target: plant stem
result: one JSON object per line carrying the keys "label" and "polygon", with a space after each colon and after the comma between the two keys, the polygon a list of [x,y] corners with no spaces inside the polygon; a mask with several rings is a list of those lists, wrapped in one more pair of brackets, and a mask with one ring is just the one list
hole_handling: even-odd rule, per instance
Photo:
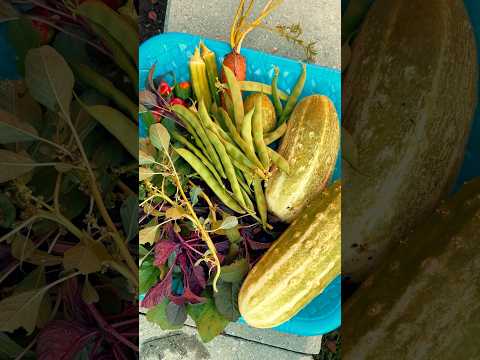
{"label": "plant stem", "polygon": [[134,323],[138,323],[139,321],[139,319],[137,318],[133,319],[128,320],[113,324],[111,326],[115,328],[120,327],[127,325],[133,324]]}
{"label": "plant stem", "polygon": [[90,180],[90,186],[91,192],[99,211],[107,226],[112,232],[112,236],[119,250],[122,257],[132,272],[134,277],[138,279],[138,267],[130,253],[127,246],[121,236],[111,218],[106,208],[101,194],[96,182],[96,178],[90,164],[82,143],[68,113],[60,103],[61,110],[65,119],[71,130],[76,143],[88,172]]}
{"label": "plant stem", "polygon": [[35,344],[37,340],[38,336],[36,336],[27,346],[15,359],[15,360],[19,360],[22,359]]}
{"label": "plant stem", "polygon": [[95,304],[88,304],[87,306],[92,315],[99,325],[103,329],[122,343],[133,350],[138,353],[140,349],[134,344],[117,332],[116,329],[111,326],[102,316],[98,311],[94,305]]}
{"label": "plant stem", "polygon": [[62,174],[63,173],[59,172],[56,180],[54,192],[54,208],[58,215],[59,214],[61,213],[60,210],[59,198],[60,190],[62,179]]}

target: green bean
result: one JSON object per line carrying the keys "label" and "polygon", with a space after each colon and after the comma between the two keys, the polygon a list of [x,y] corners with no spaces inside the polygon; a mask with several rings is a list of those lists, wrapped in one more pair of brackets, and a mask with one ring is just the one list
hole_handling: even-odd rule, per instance
{"label": "green bean", "polygon": [[205,154],[210,160],[218,171],[222,178],[226,178],[223,167],[219,158],[205,131],[205,130],[195,112],[192,111],[181,105],[175,105],[172,107],[174,111],[184,116],[184,119],[189,122],[191,126],[195,129],[201,140],[205,146],[206,150]]}
{"label": "green bean", "polygon": [[246,205],[241,192],[241,188],[236,175],[234,167],[229,156],[226,151],[225,146],[221,142],[218,136],[214,132],[208,129],[206,131],[222,162],[228,180],[231,186],[232,191],[234,197],[237,201],[243,207]]}
{"label": "green bean", "polygon": [[230,117],[230,118],[234,118],[235,114],[234,113],[234,108],[232,100],[228,92],[226,91],[224,91],[224,95],[223,97],[225,108]]}
{"label": "green bean", "polygon": [[[175,113],[179,116],[182,121],[183,119],[183,124],[185,128],[190,134],[193,138],[198,148],[205,154],[207,154],[207,151],[204,144],[203,143],[197,133],[192,126],[185,116],[180,113],[185,111],[182,109],[178,108],[175,107],[178,105],[176,105],[172,107]],[[177,109],[176,111],[175,108]]]}
{"label": "green bean", "polygon": [[297,101],[303,90],[306,79],[306,65],[302,63],[302,72],[296,84],[289,97],[281,115],[279,121],[277,125],[283,124],[289,117],[291,113],[296,105]]}
{"label": "green bean", "polygon": [[278,127],[273,131],[264,135],[264,141],[266,145],[270,145],[271,144],[282,137],[283,137],[286,132],[287,128],[287,125],[288,124],[284,123]]}
{"label": "green bean", "polygon": [[83,16],[90,22],[104,27],[116,41],[118,41],[136,64],[138,64],[138,35],[127,21],[122,16],[100,1],[87,1],[78,6],[75,11],[79,15]]}
{"label": "green bean", "polygon": [[227,141],[231,142],[229,143],[234,143],[234,141],[230,135],[225,131],[224,131],[218,123],[215,123],[216,130],[217,132],[221,137]]}
{"label": "green bean", "polygon": [[262,164],[265,169],[269,169],[270,161],[268,150],[263,139],[263,120],[262,101],[261,97],[258,97],[255,102],[254,112],[252,122],[252,131],[253,139],[256,151]]}
{"label": "green bean", "polygon": [[228,153],[232,159],[237,161],[243,165],[250,169],[255,170],[256,168],[255,164],[243,154],[243,152],[239,150],[236,146],[222,138],[220,140],[224,145]]}
{"label": "green bean", "polygon": [[80,64],[71,63],[70,65],[77,76],[79,78],[88,85],[94,88],[103,95],[109,98],[119,106],[123,110],[128,113],[130,117],[133,121],[138,122],[138,105],[132,102],[129,97],[115,87],[112,82],[87,66]]}
{"label": "green bean", "polygon": [[249,195],[253,195],[251,190],[249,186],[247,185],[244,174],[243,173],[240,169],[236,168],[235,167],[235,172],[237,176],[238,181],[243,190],[245,190]]}
{"label": "green bean", "polygon": [[217,125],[224,131],[227,131],[227,127],[219,113],[219,107],[216,107],[215,104],[212,104],[211,112],[211,116],[216,124]]}
{"label": "green bean", "polygon": [[220,113],[234,141],[247,156],[250,160],[263,170],[265,170],[264,166],[257,157],[254,151],[249,147],[247,143],[242,137],[236,128],[231,119],[226,111],[220,108]]}
{"label": "green bean", "polygon": [[253,203],[249,195],[243,187],[242,187],[241,191],[242,191],[243,198],[246,205],[245,206],[246,210],[247,210],[250,212],[255,213],[255,208]]}
{"label": "green bean", "polygon": [[199,100],[198,111],[198,116],[204,128],[210,130],[216,134],[218,133],[217,129],[207,110],[207,109],[203,100]]}
{"label": "green bean", "polygon": [[241,136],[248,146],[253,153],[255,153],[255,149],[253,140],[252,135],[252,119],[254,111],[254,108],[248,112],[245,116],[241,126]]}
{"label": "green bean", "polygon": [[280,169],[288,174],[290,171],[290,169],[288,161],[281,155],[280,154],[269,147],[268,148],[269,154],[271,159],[274,164],[278,166]]}
{"label": "green bean", "polygon": [[131,61],[129,57],[118,41],[113,38],[104,27],[93,23],[91,23],[92,29],[104,42],[106,47],[111,51],[113,59],[118,66],[127,74],[131,81],[135,92],[139,91],[138,90],[138,71]]}
{"label": "green bean", "polygon": [[238,130],[240,130],[242,122],[244,118],[244,113],[243,100],[241,91],[239,83],[231,69],[225,66],[223,67],[228,86],[231,95],[231,99],[233,104],[233,110],[235,123]]}
{"label": "green bean", "polygon": [[237,202],[224,188],[214,177],[208,169],[201,161],[201,160],[188,150],[184,148],[176,148],[175,150],[198,174],[210,188],[221,201],[228,207],[232,210],[243,215],[246,212],[241,208]]}
{"label": "green bean", "polygon": [[[240,88],[242,91],[263,93],[269,95],[273,94],[272,93],[272,87],[269,85],[257,82],[249,81],[240,81]],[[278,95],[281,101],[282,100],[286,100],[288,99],[288,95],[284,92],[280,90],[278,90]]]}
{"label": "green bean", "polygon": [[265,176],[258,168],[254,169],[252,169],[248,167],[242,163],[234,159],[231,160],[233,164],[237,169],[241,171],[248,185],[251,185],[253,181],[253,178],[256,177],[264,178]]}
{"label": "green bean", "polygon": [[210,171],[214,176],[221,185],[222,181],[220,176],[215,168],[208,159],[204,156],[200,150],[191,143],[183,136],[175,130],[174,129],[171,133],[173,138],[186,147],[196,155],[204,164]]}
{"label": "green bean", "polygon": [[262,188],[262,181],[259,179],[254,179],[253,184],[256,202],[258,211],[264,228],[267,228],[267,205],[265,196],[264,192]]}
{"label": "green bean", "polygon": [[277,118],[279,118],[283,112],[283,108],[278,91],[278,87],[279,69],[280,68],[276,67],[274,69],[274,76],[272,80],[272,96]]}

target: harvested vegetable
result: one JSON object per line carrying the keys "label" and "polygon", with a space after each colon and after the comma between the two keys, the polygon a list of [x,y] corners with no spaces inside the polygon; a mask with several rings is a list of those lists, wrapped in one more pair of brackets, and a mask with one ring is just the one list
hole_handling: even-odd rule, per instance
{"label": "harvested vegetable", "polygon": [[[211,339],[203,334],[196,308],[209,309],[218,321],[217,335],[228,322],[238,320],[238,291],[247,272],[276,239],[291,238],[292,230],[280,236],[286,225],[283,220],[269,210],[268,198],[269,184],[276,178],[298,172],[294,159],[268,145],[289,135],[288,130],[298,122],[309,129],[303,122],[302,115],[295,116],[290,114],[297,105],[307,75],[305,66],[292,93],[287,93],[278,88],[277,80],[270,85],[245,79],[245,58],[234,50],[226,57],[219,75],[217,67],[217,56],[201,42],[193,55],[189,60],[192,92],[190,97],[181,96],[181,88],[190,85],[183,83],[168,83],[174,94],[154,88],[163,74],[154,79],[155,67],[151,69],[146,92],[142,94],[143,105],[148,111],[160,114],[161,134],[149,133],[150,141],[157,143],[171,139],[171,147],[142,156],[141,185],[145,192],[141,205],[141,225],[145,234],[143,245],[155,253],[152,260],[164,269],[162,278],[148,290],[142,304],[150,309],[147,316],[166,330],[182,325],[184,320],[178,322],[160,321],[168,306],[189,314],[195,321],[203,339]],[[234,36],[238,36],[236,50],[240,50],[242,40],[261,20],[248,23],[247,18],[253,7],[254,0],[244,9],[245,1],[241,1]],[[305,150],[298,150],[297,156],[311,159],[309,166],[314,170],[322,166],[331,167],[331,162],[311,153],[312,149],[319,154],[324,150],[329,154],[334,149],[313,148],[305,143]],[[328,246],[339,248],[337,227],[327,236],[298,240],[311,248],[332,241]],[[323,109],[314,108],[309,116],[314,133],[322,128],[319,123],[332,126],[333,116],[324,122]],[[283,307],[275,314],[266,314],[272,322],[294,315],[294,310]],[[330,176],[331,171],[316,179],[323,181],[314,188],[306,185],[305,190],[321,191]],[[279,5],[281,1],[270,1],[259,17],[263,17]],[[263,309],[262,304],[252,303],[252,308],[246,311],[255,314]],[[331,132],[329,141],[339,143],[339,133]],[[293,189],[289,185],[276,188],[287,195]],[[301,130],[299,134],[307,134],[311,143],[319,139]],[[280,255],[269,260],[272,264],[283,259]],[[334,257],[319,261],[323,266]],[[326,285],[330,277],[321,280],[321,286]],[[276,69],[276,80],[280,75],[281,69]],[[205,320],[209,327],[213,320]],[[308,173],[305,179],[313,181]]]}

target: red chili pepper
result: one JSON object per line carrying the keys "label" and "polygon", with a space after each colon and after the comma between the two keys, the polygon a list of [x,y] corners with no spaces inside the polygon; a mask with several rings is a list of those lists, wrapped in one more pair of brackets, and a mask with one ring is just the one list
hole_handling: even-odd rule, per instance
{"label": "red chili pepper", "polygon": [[183,81],[185,82],[182,82],[178,84],[181,89],[186,89],[190,88],[190,83],[187,81]]}
{"label": "red chili pepper", "polygon": [[183,100],[179,98],[172,98],[169,103],[169,104],[173,106],[174,105],[179,105],[186,106],[186,102]]}
{"label": "red chili pepper", "polygon": [[159,91],[160,95],[165,96],[171,95],[172,89],[166,82],[162,81],[160,84],[158,91]]}

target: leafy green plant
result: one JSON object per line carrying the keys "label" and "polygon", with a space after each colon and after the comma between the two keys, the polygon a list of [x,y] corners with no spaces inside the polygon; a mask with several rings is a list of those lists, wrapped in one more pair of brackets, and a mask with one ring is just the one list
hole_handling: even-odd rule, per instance
{"label": "leafy green plant", "polygon": [[[117,358],[138,356],[138,312],[137,308],[138,280],[137,249],[134,245],[138,227],[138,206],[136,190],[138,149],[136,112],[132,113],[132,104],[136,104],[136,63],[122,43],[114,36],[120,27],[135,37],[138,31],[127,18],[134,13],[133,2],[129,1],[118,12],[99,1],[89,1],[87,5],[76,2],[39,2],[31,0],[19,11],[11,6],[3,19],[8,20],[9,37],[17,54],[17,67],[23,78],[17,81],[4,81],[2,88],[10,97],[0,111],[0,242],[2,260],[0,268],[0,340],[5,346],[5,358],[32,358],[33,354],[39,358],[72,358],[77,355],[92,358],[108,354]],[[18,33],[15,27],[27,31],[29,41],[17,42]],[[48,38],[43,38],[40,23],[54,31]],[[108,27],[99,28],[98,16],[110,20]],[[85,10],[87,6],[95,8],[94,15]]]}

